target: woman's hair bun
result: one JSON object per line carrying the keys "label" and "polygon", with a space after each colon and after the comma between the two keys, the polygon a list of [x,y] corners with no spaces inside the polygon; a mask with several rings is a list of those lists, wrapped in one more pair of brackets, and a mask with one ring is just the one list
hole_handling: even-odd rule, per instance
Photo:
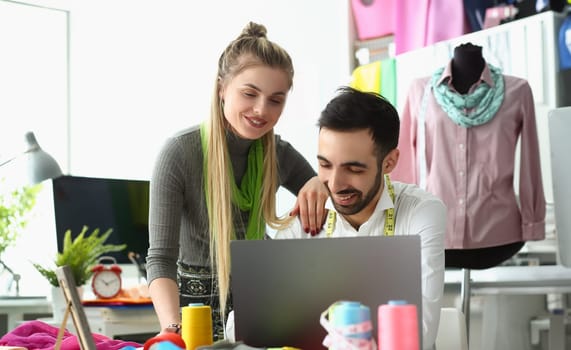
{"label": "woman's hair bun", "polygon": [[251,37],[262,38],[266,38],[267,30],[265,26],[257,23],[251,22],[250,21],[242,31],[240,37]]}

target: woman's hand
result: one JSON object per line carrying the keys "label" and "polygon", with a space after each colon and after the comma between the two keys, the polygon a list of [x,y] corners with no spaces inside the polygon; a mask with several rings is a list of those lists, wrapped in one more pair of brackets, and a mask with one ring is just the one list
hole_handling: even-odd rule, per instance
{"label": "woman's hand", "polygon": [[313,236],[320,232],[325,222],[326,216],[325,204],[328,198],[329,194],[324,184],[320,181],[318,177],[316,176],[308,180],[298,193],[297,199],[294,207],[289,216],[299,215],[303,229],[307,233],[309,233]]}

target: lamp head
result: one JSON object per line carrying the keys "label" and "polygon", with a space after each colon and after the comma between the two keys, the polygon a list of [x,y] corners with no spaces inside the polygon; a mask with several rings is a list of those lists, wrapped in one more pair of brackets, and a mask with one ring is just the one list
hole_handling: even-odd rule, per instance
{"label": "lamp head", "polygon": [[36,150],[40,149],[40,147],[37,141],[33,132],[29,131],[27,133],[26,131],[25,137],[26,143],[28,147],[26,151],[26,153],[35,151]]}
{"label": "lamp head", "polygon": [[36,184],[48,179],[56,178],[62,175],[61,168],[53,157],[41,149],[37,141],[33,132],[27,132],[25,136],[28,147],[25,153],[26,153],[28,166],[28,181],[32,184]]}

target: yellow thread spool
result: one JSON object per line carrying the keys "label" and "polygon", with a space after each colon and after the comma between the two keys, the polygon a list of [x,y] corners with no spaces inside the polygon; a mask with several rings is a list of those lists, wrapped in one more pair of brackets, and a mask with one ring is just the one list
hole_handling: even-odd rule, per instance
{"label": "yellow thread spool", "polygon": [[182,333],[182,337],[186,345],[186,350],[195,350],[198,346],[209,345],[213,344],[212,325],[212,321],[211,306],[200,304],[189,304],[188,306],[182,307],[182,322],[181,327]]}

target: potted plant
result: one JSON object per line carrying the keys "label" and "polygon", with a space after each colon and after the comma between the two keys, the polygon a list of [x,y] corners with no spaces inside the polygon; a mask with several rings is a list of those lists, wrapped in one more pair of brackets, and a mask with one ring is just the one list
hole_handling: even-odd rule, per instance
{"label": "potted plant", "polygon": [[[41,190],[41,185],[35,185],[33,186],[25,186],[6,193],[0,193],[0,257],[6,249],[14,244],[22,230],[25,228],[28,222],[28,214],[35,204],[37,193]],[[4,179],[0,179],[0,183],[4,183]]]}
{"label": "potted plant", "polygon": [[38,271],[42,275],[48,280],[52,287],[51,296],[53,317],[56,322],[62,322],[67,306],[57,278],[56,271],[57,267],[68,265],[74,278],[79,295],[83,296],[83,285],[86,284],[93,274],[92,268],[96,265],[100,256],[106,253],[120,251],[126,248],[125,244],[117,245],[104,243],[113,231],[109,229],[101,235],[99,233],[99,228],[94,229],[88,236],[88,227],[84,225],[82,230],[73,240],[71,237],[71,230],[65,231],[62,253],[57,253],[54,261],[56,268],[46,268],[37,263],[32,264]]}
{"label": "potted plant", "polygon": [[99,228],[94,229],[91,234],[87,235],[88,227],[84,225],[82,230],[72,241],[71,234],[71,230],[67,230],[64,236],[63,249],[61,253],[58,252],[54,261],[56,268],[50,269],[33,262],[33,265],[49,282],[52,286],[56,287],[60,286],[55,272],[57,267],[66,265],[70,267],[77,287],[80,287],[87,283],[93,273],[92,269],[97,263],[99,257],[106,253],[120,251],[126,249],[126,244],[115,245],[113,244],[104,244],[112,232],[111,228],[101,235],[99,233]]}
{"label": "potted plant", "polygon": [[[9,285],[7,292],[9,293],[13,282],[15,282],[15,295],[19,295],[19,285],[20,275],[6,264],[2,259],[2,255],[7,249],[15,244],[19,236],[28,224],[29,216],[31,209],[35,206],[37,194],[41,189],[41,184],[31,186],[25,186],[10,190],[5,190],[4,185],[0,194],[0,271],[3,269],[11,275],[12,280]],[[0,178],[0,186],[4,184],[4,178]]]}

